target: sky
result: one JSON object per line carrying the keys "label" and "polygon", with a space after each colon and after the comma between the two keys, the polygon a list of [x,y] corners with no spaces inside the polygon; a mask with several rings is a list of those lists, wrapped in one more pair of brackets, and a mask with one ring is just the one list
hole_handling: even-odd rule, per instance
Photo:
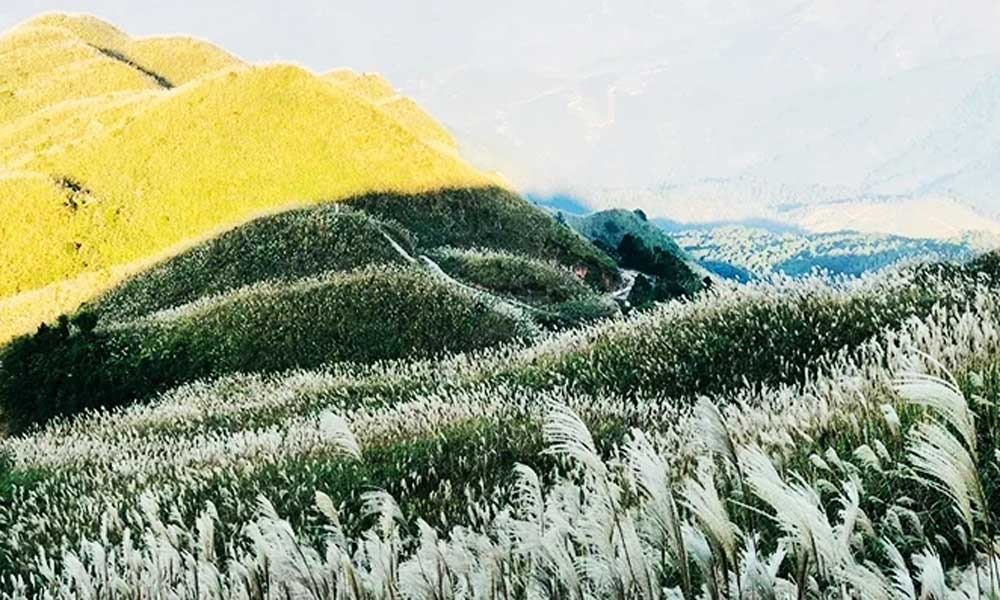
{"label": "sky", "polygon": [[566,191],[588,198],[626,194],[656,211],[680,191],[701,190],[727,212],[732,206],[824,201],[842,196],[893,195],[953,197],[991,215],[1000,213],[1000,130],[1000,4],[995,0],[551,0],[460,0],[411,2],[233,1],[9,0],[0,4],[0,28],[49,10],[92,13],[133,35],[184,34],[205,38],[250,61],[290,60],[319,72],[340,66],[383,73],[402,92],[412,96],[457,135],[465,155],[479,166],[498,171],[523,190],[544,193]]}

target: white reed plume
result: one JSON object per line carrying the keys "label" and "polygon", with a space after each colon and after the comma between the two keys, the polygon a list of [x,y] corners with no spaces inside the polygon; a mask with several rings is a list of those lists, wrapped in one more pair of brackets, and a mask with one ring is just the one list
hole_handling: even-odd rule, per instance
{"label": "white reed plume", "polygon": [[[718,556],[724,584],[729,580],[729,569],[738,567],[736,552],[740,533],[739,529],[730,519],[724,503],[718,492],[709,464],[703,462],[698,469],[697,479],[687,479],[683,493],[683,504],[695,518],[701,530],[707,537]],[[739,572],[735,574],[739,579]]]}
{"label": "white reed plume", "polygon": [[757,496],[774,510],[773,519],[795,544],[800,560],[811,559],[816,561],[816,569],[822,575],[827,575],[840,569],[847,561],[836,534],[820,504],[819,497],[812,488],[800,479],[792,483],[786,483],[777,472],[771,460],[758,447],[742,451],[740,458],[746,473],[747,483]]}
{"label": "white reed plume", "polygon": [[986,502],[976,466],[966,447],[944,427],[935,423],[926,423],[919,426],[909,447],[909,460],[914,469],[924,477],[920,481],[932,486],[947,495],[952,501],[955,509],[963,520],[970,533],[976,532],[975,524],[978,516],[985,514]]}
{"label": "white reed plume", "polygon": [[739,588],[742,592],[742,597],[746,600],[777,600],[779,596],[779,589],[788,585],[786,581],[780,579],[778,575],[785,556],[785,547],[779,544],[774,554],[766,558],[761,556],[758,547],[758,539],[756,534],[746,537],[740,561],[742,578]]}
{"label": "white reed plume", "polygon": [[882,539],[882,545],[890,562],[890,568],[889,575],[891,579],[893,596],[897,600],[917,600],[917,593],[905,559],[894,544],[887,539]]}
{"label": "white reed plume", "polygon": [[977,457],[977,438],[973,414],[964,395],[954,382],[926,374],[908,373],[895,380],[895,388],[902,398],[911,404],[928,408],[952,427],[961,437],[973,458]]}
{"label": "white reed plume", "polygon": [[624,448],[627,464],[638,490],[647,500],[643,509],[645,517],[653,526],[654,545],[661,549],[664,558],[669,556],[680,573],[683,587],[689,598],[691,593],[691,581],[688,565],[688,557],[683,535],[681,519],[673,492],[669,465],[655,449],[644,433],[634,429]]}
{"label": "white reed plume", "polygon": [[601,478],[606,476],[607,468],[597,452],[595,443],[589,430],[577,414],[567,406],[559,404],[552,405],[545,417],[543,428],[543,438],[546,446],[544,453],[565,456],[584,466],[591,473]]}
{"label": "white reed plume", "polygon": [[739,469],[738,458],[736,448],[729,430],[721,413],[714,403],[706,397],[700,397],[695,406],[695,413],[698,417],[697,421],[700,425],[700,431],[702,438],[707,444],[710,450],[725,461],[738,473]]}
{"label": "white reed plume", "polygon": [[942,563],[937,553],[929,548],[912,556],[912,561],[918,573],[918,578],[920,585],[920,593],[919,600],[946,600],[950,596]]}
{"label": "white reed plume", "polygon": [[361,460],[361,450],[357,440],[348,423],[343,417],[329,412],[325,412],[319,416],[319,430],[324,440],[333,445],[333,447],[341,451],[346,455],[355,459]]}

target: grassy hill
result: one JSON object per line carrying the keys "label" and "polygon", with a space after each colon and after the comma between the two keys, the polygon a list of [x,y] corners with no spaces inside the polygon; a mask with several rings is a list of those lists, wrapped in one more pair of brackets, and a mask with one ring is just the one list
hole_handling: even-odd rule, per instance
{"label": "grassy hill", "polygon": [[412,252],[412,244],[405,230],[337,204],[294,210],[255,220],[177,255],[131,278],[86,306],[84,310],[98,314],[103,323],[136,319],[158,311],[261,282],[288,282],[333,271],[345,271],[371,265],[407,263],[385,238],[386,232]]}
{"label": "grassy hill", "polygon": [[[235,600],[405,598],[412,600],[854,598],[897,600],[999,597],[1000,437],[1000,254],[984,255],[961,264],[926,263],[855,277],[793,277],[714,284],[694,295],[700,276],[671,240],[637,213],[616,210],[572,222],[585,236],[463,164],[449,135],[377,76],[338,71],[317,77],[293,67],[249,67],[205,44],[168,39],[151,46],[91,19],[48,16],[0,37],[0,81],[24,85],[24,92],[0,97],[9,125],[0,127],[0,208],[0,259],[29,256],[20,235],[34,241],[40,273],[0,272],[10,294],[0,305],[10,335],[49,314],[61,317],[0,344],[0,598],[208,597]],[[686,296],[618,319],[615,301],[622,281],[615,260]],[[86,98],[70,98],[89,69],[107,79],[83,87]],[[187,67],[162,60],[180,43]]]}
{"label": "grassy hill", "polygon": [[[235,372],[268,372],[314,367],[342,361],[367,362],[468,351],[538,334],[537,325],[561,327],[617,314],[617,306],[603,296],[600,285],[617,275],[609,259],[592,246],[513,194],[495,187],[409,195],[370,195],[342,202],[297,209],[253,220],[138,273],[54,324],[0,348],[0,403],[16,431],[59,415],[74,415],[87,408],[118,406],[146,399],[178,383]],[[436,245],[447,241],[469,247],[492,240],[510,250],[464,250]],[[437,262],[454,280],[440,279],[416,258],[422,255]],[[572,270],[591,267],[602,276],[589,286]],[[508,234],[492,238],[480,234],[484,222],[507,229]]]}
{"label": "grassy hill", "polygon": [[577,269],[593,287],[606,290],[614,288],[620,282],[617,267],[607,255],[570,229],[560,226],[553,217],[538,209],[508,190],[498,187],[481,189],[456,189],[412,195],[372,193],[349,199],[346,204],[378,217],[400,223],[414,234],[418,245],[424,248],[447,246],[469,249],[482,248],[506,251],[554,261]]}
{"label": "grassy hill", "polygon": [[8,88],[0,96],[0,215],[0,340],[5,340],[73,308],[131,273],[253,217],[311,203],[336,200],[373,191],[412,193],[448,187],[473,187],[494,184],[495,179],[466,165],[420,109],[394,98],[368,99],[349,78],[331,82],[292,65],[246,66],[205,43],[184,39],[134,40],[96,20],[55,15],[26,23],[0,37],[0,78]]}
{"label": "grassy hill", "polygon": [[614,301],[596,292],[579,278],[567,267],[553,261],[546,261],[504,251],[459,249],[450,247],[442,247],[430,252],[429,256],[447,273],[459,280],[495,294],[537,308],[551,316],[539,315],[540,319],[547,324],[562,325],[611,317],[618,313],[618,308]]}
{"label": "grassy hill", "polygon": [[413,267],[371,267],[307,278],[290,283],[261,282],[151,314],[147,317],[96,327],[100,313],[83,313],[14,342],[0,352],[0,402],[9,423],[16,431],[59,415],[75,415],[87,408],[112,407],[138,401],[178,383],[235,372],[271,372],[314,367],[340,361],[366,362],[409,357],[426,357],[487,347],[534,334],[530,321],[508,314],[485,300],[462,292]]}
{"label": "grassy hill", "polygon": [[610,209],[582,216],[564,215],[565,221],[587,238],[598,242],[609,248],[617,248],[625,234],[631,234],[650,247],[657,247],[688,260],[687,256],[674,240],[663,230],[647,220],[640,212],[621,209]]}

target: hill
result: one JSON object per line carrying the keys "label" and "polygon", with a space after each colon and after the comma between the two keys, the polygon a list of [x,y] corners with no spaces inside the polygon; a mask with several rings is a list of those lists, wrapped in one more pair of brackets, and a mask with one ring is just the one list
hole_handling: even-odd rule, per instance
{"label": "hill", "polygon": [[[0,130],[0,215],[0,341],[74,308],[121,278],[184,248],[259,215],[311,203],[336,200],[373,191],[411,193],[438,189],[492,185],[495,179],[468,166],[457,155],[447,137],[418,107],[397,98],[372,100],[359,91],[358,77],[332,82],[290,65],[246,66],[206,44],[180,38],[135,42],[105,24],[85,17],[47,16],[22,25],[0,37],[1,77],[14,91],[0,96],[4,126]],[[186,58],[177,71],[156,72],[166,56]]]}
{"label": "hill", "polygon": [[559,214],[561,219],[574,229],[616,258],[621,267],[638,273],[629,288],[627,300],[630,305],[637,307],[649,306],[653,302],[691,295],[703,289],[706,271],[682,249],[663,229],[648,221],[645,214],[639,210],[612,209],[581,216]]}
{"label": "hill", "polygon": [[[602,293],[618,274],[611,260],[588,242],[515,195],[498,187],[411,194],[373,194],[259,218],[182,252],[132,276],[58,321],[0,348],[0,404],[14,430],[89,408],[117,406],[147,399],[177,383],[235,372],[270,372],[324,365],[341,361],[370,362],[466,351],[537,336],[539,326],[560,328],[618,314],[617,305]],[[589,273],[590,286],[580,276]]]}
{"label": "hill", "polygon": [[538,209],[508,190],[498,187],[477,189],[456,189],[412,195],[374,193],[348,199],[347,204],[381,218],[399,223],[411,231],[420,246],[427,248],[447,246],[469,249],[482,248],[507,251],[555,261],[576,270],[597,289],[607,290],[617,287],[620,275],[613,261],[584,237],[561,225],[550,215]]}
{"label": "hill", "polygon": [[407,264],[385,237],[387,231],[393,232],[393,238],[412,251],[412,244],[404,230],[338,204],[294,210],[254,220],[186,251],[134,276],[85,306],[84,310],[99,316],[104,323],[137,319],[159,311],[262,282],[290,282],[334,271],[346,271],[373,265]]}
{"label": "hill", "polygon": [[100,313],[85,313],[12,343],[0,353],[0,401],[10,426],[18,431],[60,415],[75,415],[88,408],[115,407],[142,400],[179,383],[236,372],[265,373],[315,367],[339,361],[367,362],[412,357],[426,357],[487,347],[533,334],[530,322],[414,268],[369,267],[342,273],[331,273],[284,284],[265,282],[236,289],[129,320],[96,327]]}

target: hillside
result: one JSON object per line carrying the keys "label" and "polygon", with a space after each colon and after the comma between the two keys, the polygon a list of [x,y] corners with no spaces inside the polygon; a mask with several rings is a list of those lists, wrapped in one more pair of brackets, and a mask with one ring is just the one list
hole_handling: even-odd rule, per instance
{"label": "hillside", "polygon": [[[295,67],[283,65],[247,66],[207,44],[184,39],[133,40],[107,25],[87,17],[45,16],[20,26],[0,37],[0,78],[12,88],[0,97],[0,211],[5,217],[0,223],[0,341],[30,330],[40,322],[72,309],[121,278],[187,246],[264,213],[376,191],[411,192],[490,185],[495,179],[468,166],[457,156],[445,133],[414,105],[397,98],[372,100],[359,90],[361,75],[332,82]],[[167,56],[183,58],[172,71],[158,61]]]}
{"label": "hillside", "polygon": [[695,294],[705,286],[703,279],[708,273],[693,259],[661,228],[650,222],[642,211],[630,211],[622,209],[612,209],[580,216],[558,213],[559,219],[614,257],[622,268],[636,272],[625,300],[633,307],[648,307],[651,303]]}
{"label": "hillside", "polygon": [[[93,18],[46,14],[0,37],[0,86],[20,85],[0,97],[0,206],[0,462],[0,600],[833,600],[980,600],[1000,595],[1000,251],[977,253],[996,242],[988,232],[942,241],[858,232],[815,233],[766,221],[675,227],[640,210],[609,210],[581,216],[543,210],[462,160],[454,136],[379,76],[340,69],[318,76],[294,66],[250,66],[207,43],[181,38],[134,39]],[[796,46],[816,34],[811,26],[773,43]],[[573,196],[556,196],[548,205],[575,209]],[[823,7],[809,0],[792,7],[795,14]],[[898,43],[899,32],[873,32]]]}
{"label": "hillside", "polygon": [[53,324],[0,347],[0,409],[16,432],[59,415],[73,415],[86,408],[111,407],[147,400],[179,383],[236,372],[270,373],[347,361],[366,363],[468,351],[540,335],[539,327],[562,328],[619,314],[618,306],[603,293],[618,276],[612,261],[595,247],[515,195],[497,187],[412,194],[375,194],[259,217],[137,273]]}

